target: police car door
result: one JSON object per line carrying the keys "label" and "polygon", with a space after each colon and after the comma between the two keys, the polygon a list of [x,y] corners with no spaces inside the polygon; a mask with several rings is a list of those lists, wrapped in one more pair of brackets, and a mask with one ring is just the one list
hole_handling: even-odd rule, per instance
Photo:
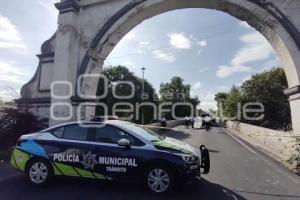
{"label": "police car door", "polygon": [[[94,136],[93,141],[96,145],[94,147],[97,155],[98,165],[94,167],[97,172],[103,174],[107,179],[111,179],[115,180],[120,181],[124,180],[129,181],[139,177],[138,175],[141,171],[140,166],[140,162],[142,154],[140,151],[139,146],[143,145],[143,143],[137,139],[120,129],[111,125],[106,125],[102,127],[94,128]],[[118,141],[122,139],[126,139],[131,142],[131,146],[126,148],[118,145]]]}

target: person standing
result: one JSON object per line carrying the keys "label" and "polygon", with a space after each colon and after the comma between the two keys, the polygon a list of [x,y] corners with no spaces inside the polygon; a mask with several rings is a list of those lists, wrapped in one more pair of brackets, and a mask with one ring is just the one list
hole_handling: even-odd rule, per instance
{"label": "person standing", "polygon": [[194,115],[191,119],[191,125],[193,129],[194,127],[195,119]]}
{"label": "person standing", "polygon": [[186,116],[185,119],[185,129],[189,129],[189,126],[190,120],[188,116]]}
{"label": "person standing", "polygon": [[166,120],[164,116],[162,116],[160,120],[161,126],[162,127],[166,127]]}
{"label": "person standing", "polygon": [[210,130],[211,126],[210,128],[211,124],[211,117],[210,116],[206,116],[205,118],[205,122],[206,130],[209,131],[210,131]]}

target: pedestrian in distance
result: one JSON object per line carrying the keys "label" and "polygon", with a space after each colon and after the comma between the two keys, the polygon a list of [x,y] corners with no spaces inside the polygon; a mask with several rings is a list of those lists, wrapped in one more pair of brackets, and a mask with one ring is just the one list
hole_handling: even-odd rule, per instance
{"label": "pedestrian in distance", "polygon": [[186,116],[185,119],[185,129],[189,129],[189,126],[190,120],[188,116]]}
{"label": "pedestrian in distance", "polygon": [[165,128],[166,126],[166,120],[164,116],[162,116],[160,120],[161,126],[161,127]]}
{"label": "pedestrian in distance", "polygon": [[191,119],[191,125],[193,129],[194,127],[195,119],[194,115]]}
{"label": "pedestrian in distance", "polygon": [[210,131],[211,127],[211,117],[210,116],[206,116],[205,119],[205,123],[206,131]]}

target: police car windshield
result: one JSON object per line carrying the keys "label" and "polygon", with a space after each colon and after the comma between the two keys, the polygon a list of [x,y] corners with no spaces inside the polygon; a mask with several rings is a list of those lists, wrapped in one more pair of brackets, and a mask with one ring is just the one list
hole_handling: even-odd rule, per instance
{"label": "police car windshield", "polygon": [[161,137],[157,134],[148,129],[134,124],[128,123],[125,124],[126,128],[138,135],[142,137],[147,140],[152,142],[161,140]]}

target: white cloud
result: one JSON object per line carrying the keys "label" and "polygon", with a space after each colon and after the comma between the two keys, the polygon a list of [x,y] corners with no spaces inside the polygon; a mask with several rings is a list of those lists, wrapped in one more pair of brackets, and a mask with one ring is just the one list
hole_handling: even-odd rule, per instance
{"label": "white cloud", "polygon": [[166,62],[170,63],[174,63],[176,59],[175,55],[173,53],[169,52],[165,52],[161,50],[156,50],[152,52],[154,56],[154,58],[159,59]]}
{"label": "white cloud", "polygon": [[21,70],[16,67],[14,62],[8,62],[0,61],[0,81],[2,81],[14,83],[21,83],[25,82],[23,81],[22,80],[25,75]]}
{"label": "white cloud", "polygon": [[58,10],[55,8],[54,3],[58,1],[49,1],[45,2],[44,0],[38,0],[38,2],[36,2],[53,16],[57,17],[58,15]]}
{"label": "white cloud", "polygon": [[133,62],[129,61],[125,61],[124,64],[127,68],[128,67],[133,68],[134,66]]}
{"label": "white cloud", "polygon": [[273,49],[266,39],[258,32],[254,32],[241,36],[240,39],[244,44],[244,47],[239,50],[235,55],[232,61],[231,60],[232,65],[239,65],[251,62],[257,61],[264,60],[268,58],[273,54],[274,54],[274,50]]}
{"label": "white cloud", "polygon": [[16,63],[12,61],[5,62],[0,60],[0,97],[2,100],[9,101],[13,99],[19,98],[19,92],[21,88],[21,87],[26,81],[29,77],[14,65],[16,65]]}
{"label": "white cloud", "polygon": [[208,70],[210,68],[206,67],[201,67],[198,71],[201,73]]}
{"label": "white cloud", "polygon": [[148,41],[141,41],[137,44],[139,44],[138,46],[137,53],[142,54],[143,54],[147,53],[150,49],[149,44],[150,46],[150,42]]}
{"label": "white cloud", "polygon": [[217,76],[217,77],[221,78],[225,78],[239,72],[250,72],[252,68],[240,65],[227,66],[221,65],[223,66],[219,66],[219,68],[216,74]]}
{"label": "white cloud", "polygon": [[190,49],[192,45],[192,43],[190,39],[182,33],[172,33],[168,35],[169,39],[169,43],[174,47],[180,49]]}
{"label": "white cloud", "polygon": [[244,21],[240,21],[239,24],[241,27],[245,28],[250,29],[251,27],[248,23]]}
{"label": "white cloud", "polygon": [[148,41],[141,41],[138,43],[142,46],[146,46],[150,44],[150,42]]}
{"label": "white cloud", "polygon": [[254,33],[249,33],[240,37],[240,39],[244,44],[244,46],[238,50],[231,61],[230,65],[228,66],[223,65],[219,67],[218,71],[217,71],[216,75],[221,78],[225,78],[233,74],[241,72],[247,72],[251,71],[251,67],[244,66],[249,63],[263,60],[267,59],[272,55],[275,53],[273,49],[268,42],[261,34],[257,32],[252,32]]}
{"label": "white cloud", "polygon": [[0,48],[10,49],[11,48],[15,48],[26,49],[26,46],[25,45],[21,43],[7,42],[0,41]]}
{"label": "white cloud", "polygon": [[200,83],[199,81],[195,83],[192,87],[193,90],[196,90],[202,87],[201,81]]}
{"label": "white cloud", "polygon": [[203,41],[198,41],[197,44],[201,47],[206,47],[207,45],[207,41],[205,40],[201,40]]}
{"label": "white cloud", "polygon": [[11,23],[9,19],[1,15],[0,16],[0,48],[17,48],[26,49],[26,47],[16,27]]}
{"label": "white cloud", "polygon": [[126,40],[131,40],[135,38],[136,36],[135,32],[131,31],[125,35],[124,38]]}

